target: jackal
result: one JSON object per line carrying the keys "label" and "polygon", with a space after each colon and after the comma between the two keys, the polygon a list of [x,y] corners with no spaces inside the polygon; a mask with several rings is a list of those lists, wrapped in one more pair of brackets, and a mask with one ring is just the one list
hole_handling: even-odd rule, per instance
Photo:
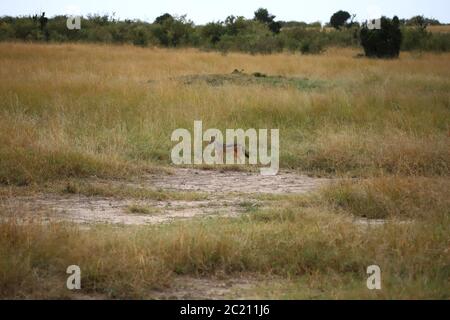
{"label": "jackal", "polygon": [[249,154],[245,147],[235,142],[230,144],[223,143],[218,141],[216,141],[215,136],[212,136],[209,144],[214,144],[214,147],[216,155],[219,155],[222,159],[228,150],[232,150],[235,158],[236,158],[244,154],[246,158],[249,158]]}

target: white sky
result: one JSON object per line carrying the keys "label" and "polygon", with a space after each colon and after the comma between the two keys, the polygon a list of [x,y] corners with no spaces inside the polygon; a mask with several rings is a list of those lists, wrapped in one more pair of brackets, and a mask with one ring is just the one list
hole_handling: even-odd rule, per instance
{"label": "white sky", "polygon": [[139,19],[151,22],[158,16],[167,12],[171,14],[185,14],[197,24],[203,24],[212,21],[223,20],[229,15],[241,15],[248,18],[253,17],[253,12],[260,7],[266,8],[280,20],[291,20],[311,22],[315,21],[328,22],[331,15],[341,9],[358,15],[356,19],[360,21],[375,17],[380,14],[390,16],[397,15],[401,18],[408,18],[415,15],[423,15],[434,18],[446,23],[450,23],[450,0],[374,0],[370,1],[352,0],[271,0],[224,0],[220,1],[206,0],[112,0],[108,1],[80,0],[1,0],[0,5],[0,15],[10,15],[14,16],[34,14],[45,11],[47,16],[52,16],[58,14],[80,14],[85,15],[89,13],[108,14],[116,13],[116,17],[123,19]]}

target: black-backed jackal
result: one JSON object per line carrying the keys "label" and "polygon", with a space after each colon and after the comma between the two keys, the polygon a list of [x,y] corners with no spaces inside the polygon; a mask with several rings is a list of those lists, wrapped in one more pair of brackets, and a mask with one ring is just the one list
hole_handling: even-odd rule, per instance
{"label": "black-backed jackal", "polygon": [[209,144],[214,144],[215,152],[216,156],[217,154],[222,160],[225,154],[226,156],[227,152],[232,151],[235,159],[239,157],[243,154],[247,158],[249,158],[249,154],[245,147],[235,142],[230,144],[227,144],[222,142],[216,141],[215,136],[212,136],[210,141]]}

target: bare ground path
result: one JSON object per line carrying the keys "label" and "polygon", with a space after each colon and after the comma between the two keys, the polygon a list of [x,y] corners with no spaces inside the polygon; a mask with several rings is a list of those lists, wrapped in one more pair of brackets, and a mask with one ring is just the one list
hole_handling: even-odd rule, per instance
{"label": "bare ground path", "polygon": [[173,175],[167,176],[155,175],[149,176],[149,181],[156,187],[175,190],[183,190],[219,193],[239,192],[240,193],[264,193],[273,194],[296,193],[304,193],[312,190],[322,184],[327,179],[318,179],[286,171],[282,172],[275,176],[264,176],[254,172],[224,171],[201,170],[187,169],[177,169]]}
{"label": "bare ground path", "polygon": [[[184,200],[142,200],[107,197],[75,195],[42,194],[11,199],[3,199],[0,204],[8,214],[12,215],[16,214],[18,208],[26,208],[25,212],[33,213],[34,217],[40,212],[45,212],[46,217],[80,223],[112,223],[137,225],[142,224],[155,224],[169,222],[179,219],[216,215],[235,216],[245,211],[250,195],[263,194],[302,194],[313,190],[330,180],[324,179],[312,178],[292,172],[284,171],[275,176],[263,176],[256,172],[216,171],[212,170],[182,169],[174,169],[172,174],[154,174],[145,176],[136,181],[127,184],[132,187],[173,191],[192,191],[206,193],[207,197],[201,200],[188,201]],[[132,206],[148,208],[146,213],[129,211]],[[116,181],[109,181],[110,187],[120,183]],[[262,205],[261,200],[254,200],[256,205]]]}

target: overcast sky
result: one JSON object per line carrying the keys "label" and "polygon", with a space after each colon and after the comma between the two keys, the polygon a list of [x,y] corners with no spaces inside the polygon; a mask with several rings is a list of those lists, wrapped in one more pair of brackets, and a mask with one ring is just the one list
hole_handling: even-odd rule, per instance
{"label": "overcast sky", "polygon": [[139,19],[147,21],[152,21],[158,16],[166,12],[180,15],[185,14],[197,24],[203,24],[212,21],[223,20],[229,15],[241,15],[248,18],[253,17],[253,12],[260,7],[266,8],[280,20],[291,20],[311,22],[318,21],[327,22],[332,14],[341,9],[357,15],[356,20],[360,21],[384,15],[389,16],[397,15],[401,18],[408,18],[415,15],[423,15],[434,18],[446,23],[450,23],[450,0],[375,0],[371,1],[351,0],[271,0],[223,0],[219,1],[205,0],[113,0],[107,1],[79,0],[1,0],[0,5],[0,16],[7,15],[13,16],[34,14],[45,11],[47,16],[51,16],[59,14],[77,14],[86,15],[90,13],[105,14],[115,13],[119,19]]}

